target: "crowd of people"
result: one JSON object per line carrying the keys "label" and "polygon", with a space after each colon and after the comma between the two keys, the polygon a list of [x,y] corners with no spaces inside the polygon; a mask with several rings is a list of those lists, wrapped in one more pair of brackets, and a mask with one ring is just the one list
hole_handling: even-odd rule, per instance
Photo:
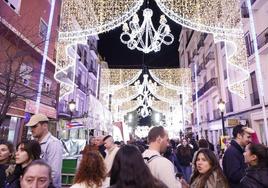
{"label": "crowd of people", "polygon": [[[202,138],[197,141],[191,137],[183,137],[179,140],[169,140],[167,131],[161,126],[151,128],[149,132],[146,140],[138,140],[132,141],[126,144],[122,142],[115,142],[111,134],[103,138],[99,137],[91,137],[88,143],[81,153],[82,157],[76,172],[72,188],[192,188],[268,188],[268,149],[265,145],[252,141],[253,130],[243,125],[239,125],[233,128],[233,138],[229,145],[224,152],[221,162],[211,143],[206,139]],[[36,140],[25,140],[18,144],[15,151],[12,143],[5,141],[0,141],[0,187],[7,188],[46,188],[61,187],[62,147],[60,141],[49,133],[48,128],[48,118],[40,113],[32,117],[27,125],[31,128],[33,136]]]}

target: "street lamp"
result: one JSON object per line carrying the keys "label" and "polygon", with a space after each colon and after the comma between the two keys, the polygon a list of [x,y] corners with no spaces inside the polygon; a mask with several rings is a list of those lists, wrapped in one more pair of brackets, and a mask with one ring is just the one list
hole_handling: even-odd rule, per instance
{"label": "street lamp", "polygon": [[224,118],[223,114],[224,116],[225,107],[225,103],[221,98],[218,103],[218,107],[221,113],[222,124],[223,136],[227,135],[225,133],[225,131]]}
{"label": "street lamp", "polygon": [[74,111],[76,107],[76,104],[74,100],[72,99],[69,103],[69,108],[71,116],[71,120],[72,118],[72,116]]}

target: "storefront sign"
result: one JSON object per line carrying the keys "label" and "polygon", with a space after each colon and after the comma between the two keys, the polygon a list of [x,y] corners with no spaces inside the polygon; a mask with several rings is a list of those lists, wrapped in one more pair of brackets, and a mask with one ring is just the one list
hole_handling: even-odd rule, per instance
{"label": "storefront sign", "polygon": [[239,124],[239,119],[228,119],[227,122],[229,127],[233,127]]}

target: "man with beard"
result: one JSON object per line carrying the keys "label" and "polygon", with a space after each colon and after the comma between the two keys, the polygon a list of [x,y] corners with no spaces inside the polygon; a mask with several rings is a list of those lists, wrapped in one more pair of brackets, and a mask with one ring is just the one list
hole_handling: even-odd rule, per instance
{"label": "man with beard", "polygon": [[150,130],[148,134],[148,138],[149,148],[142,153],[143,157],[149,168],[154,177],[160,180],[170,188],[181,188],[181,184],[177,179],[176,181],[174,166],[171,161],[160,155],[165,152],[169,144],[169,140],[167,132],[166,132],[162,126],[158,126],[160,127],[154,127]]}

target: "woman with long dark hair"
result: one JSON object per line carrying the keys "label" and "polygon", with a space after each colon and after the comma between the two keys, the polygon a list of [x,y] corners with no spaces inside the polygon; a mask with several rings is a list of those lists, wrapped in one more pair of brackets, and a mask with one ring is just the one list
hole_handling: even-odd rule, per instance
{"label": "woman with long dark hair", "polygon": [[197,152],[197,156],[194,162],[194,169],[193,174],[191,178],[190,185],[186,185],[186,184],[182,182],[183,183],[183,187],[198,188],[229,188],[228,183],[225,177],[217,159],[215,155],[211,150],[207,149],[201,149]]}
{"label": "woman with long dark hair", "polygon": [[[10,168],[11,170],[10,174],[7,178],[6,188],[15,188],[20,187],[19,181],[20,177],[23,173],[26,168],[31,162],[35,160],[40,159],[41,149],[41,148],[38,142],[34,140],[26,140],[17,145],[15,156],[15,161],[16,165],[14,169]],[[6,170],[9,171],[9,169]]]}
{"label": "woman with long dark hair", "polygon": [[125,145],[120,148],[115,157],[111,171],[110,188],[167,188],[167,186],[160,181],[155,178],[154,178],[149,169],[145,163],[141,153],[137,147],[133,145]]}
{"label": "woman with long dark hair", "polygon": [[83,152],[82,160],[81,161],[77,172],[75,176],[74,181],[75,184],[70,187],[73,188],[98,188],[102,187],[103,181],[105,180],[106,174],[105,166],[104,161],[101,155],[98,151],[90,150],[92,151],[88,150]]}
{"label": "woman with long dark hair", "polygon": [[242,187],[245,188],[261,188],[268,187],[268,148],[265,146],[261,144],[250,144],[248,145],[247,145],[244,153],[245,163],[246,163],[250,166],[246,169],[246,176],[242,178],[241,183]]}

